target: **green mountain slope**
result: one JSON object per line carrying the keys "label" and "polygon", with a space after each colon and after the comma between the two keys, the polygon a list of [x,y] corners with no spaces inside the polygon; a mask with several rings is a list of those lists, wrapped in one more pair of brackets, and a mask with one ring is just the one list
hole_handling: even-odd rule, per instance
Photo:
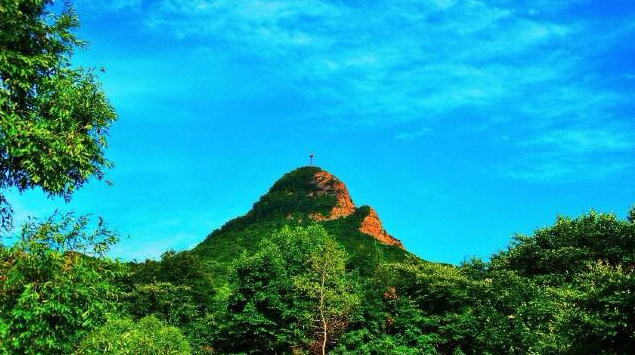
{"label": "green mountain slope", "polygon": [[384,230],[376,213],[370,206],[355,207],[344,184],[333,175],[317,167],[302,167],[286,174],[273,185],[268,192],[259,199],[247,214],[229,221],[221,228],[214,231],[202,242],[191,251],[200,256],[211,269],[216,280],[224,279],[229,265],[244,253],[251,254],[256,251],[261,240],[285,225],[306,225],[314,223],[322,224],[345,248],[353,261],[360,260],[380,250],[387,261],[400,261],[410,254],[404,250],[400,241],[392,237]]}

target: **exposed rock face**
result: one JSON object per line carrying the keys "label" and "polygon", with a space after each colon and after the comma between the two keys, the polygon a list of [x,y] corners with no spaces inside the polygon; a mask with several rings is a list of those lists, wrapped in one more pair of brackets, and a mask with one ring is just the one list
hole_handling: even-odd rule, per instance
{"label": "exposed rock face", "polygon": [[[355,213],[357,209],[352,200],[345,184],[336,177],[326,171],[320,170],[314,174],[314,182],[320,188],[314,195],[332,195],[336,197],[336,204],[327,216],[317,213],[310,214],[310,218],[316,221],[324,221],[337,219],[347,217]],[[401,241],[388,234],[384,229],[376,211],[371,207],[368,214],[363,219],[359,229],[363,233],[368,234],[384,244],[393,245],[403,248]]]}
{"label": "exposed rock face", "polygon": [[[335,176],[326,171],[312,167],[304,167],[287,174],[272,187],[269,193],[277,193],[281,191],[291,201],[300,199],[303,207],[309,206],[306,216],[316,222],[331,221],[350,217],[353,224],[361,223],[357,227],[359,231],[372,237],[385,244],[397,246],[404,249],[403,244],[397,239],[388,234],[384,229],[376,211],[368,206],[356,207],[352,200],[345,184]],[[335,205],[327,212],[311,212],[311,198],[326,196],[335,198]],[[266,195],[254,206],[261,204],[267,207],[275,206],[272,210],[276,212],[275,205],[281,201],[278,199],[266,199],[270,195]],[[297,219],[298,222],[302,222],[302,215],[290,210],[286,215],[286,219]],[[299,175],[307,172],[311,173],[304,175]],[[303,187],[308,185],[310,188]]]}
{"label": "exposed rock face", "polygon": [[315,183],[321,188],[316,194],[319,195],[334,195],[337,201],[335,206],[333,207],[328,216],[324,216],[318,213],[312,214],[311,218],[316,221],[331,220],[349,216],[355,212],[355,206],[344,183],[331,174],[325,171],[318,171],[314,176]]}
{"label": "exposed rock face", "polygon": [[386,232],[383,228],[382,223],[374,209],[370,208],[368,215],[363,219],[360,227],[360,231],[373,237],[385,244],[398,246],[403,249],[403,245],[401,241],[393,237]]}

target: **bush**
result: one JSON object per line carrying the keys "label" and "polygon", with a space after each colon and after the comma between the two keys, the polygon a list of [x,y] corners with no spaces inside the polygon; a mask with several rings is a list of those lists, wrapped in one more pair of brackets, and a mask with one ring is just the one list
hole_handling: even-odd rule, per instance
{"label": "bush", "polygon": [[191,354],[189,343],[185,339],[178,328],[169,326],[152,316],[148,316],[137,322],[127,318],[119,319],[111,319],[101,327],[92,332],[81,342],[78,353],[88,355],[92,354],[151,355],[159,354],[164,355],[177,354],[182,355]]}

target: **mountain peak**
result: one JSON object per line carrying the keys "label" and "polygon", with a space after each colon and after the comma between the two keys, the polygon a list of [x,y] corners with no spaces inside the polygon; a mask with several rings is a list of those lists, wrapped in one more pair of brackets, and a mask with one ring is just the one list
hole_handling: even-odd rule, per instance
{"label": "mountain peak", "polygon": [[334,175],[318,167],[306,166],[294,170],[286,174],[273,184],[269,192],[260,198],[248,215],[262,219],[281,217],[300,221],[307,218],[317,222],[335,221],[355,215],[361,217],[361,222],[356,226],[359,231],[372,237],[384,244],[397,246],[403,248],[403,244],[385,231],[377,213],[374,209],[366,206],[356,208],[346,186],[341,180]]}

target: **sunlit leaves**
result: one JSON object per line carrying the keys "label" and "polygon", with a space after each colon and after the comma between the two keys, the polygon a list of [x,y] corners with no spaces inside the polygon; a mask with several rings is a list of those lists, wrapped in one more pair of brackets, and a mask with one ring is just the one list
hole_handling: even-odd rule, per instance
{"label": "sunlit leaves", "polygon": [[69,354],[87,331],[102,323],[108,313],[116,309],[119,292],[114,282],[123,271],[120,264],[102,256],[117,239],[116,234],[108,230],[101,220],[92,226],[87,217],[56,214],[43,222],[32,220],[26,223],[13,246],[9,248],[0,248],[0,352],[34,354]]}
{"label": "sunlit leaves", "polygon": [[191,353],[190,346],[178,328],[167,325],[155,317],[149,316],[137,322],[126,318],[113,318],[101,327],[90,333],[80,344],[78,354],[98,354],[139,355],[152,355],[156,354],[167,355],[187,355]]}
{"label": "sunlit leaves", "polygon": [[[12,0],[3,2],[0,8],[0,102],[0,192],[13,187],[20,191],[40,187],[45,193],[69,199],[73,192],[84,184],[92,177],[103,178],[106,170],[112,165],[104,156],[104,150],[107,146],[108,129],[117,116],[104,94],[94,70],[72,67],[71,59],[74,51],[85,46],[83,41],[75,37],[74,32],[80,24],[71,7],[63,6],[61,11],[52,11],[51,0]],[[3,228],[8,231],[11,226],[11,211],[6,198],[0,198]]]}

